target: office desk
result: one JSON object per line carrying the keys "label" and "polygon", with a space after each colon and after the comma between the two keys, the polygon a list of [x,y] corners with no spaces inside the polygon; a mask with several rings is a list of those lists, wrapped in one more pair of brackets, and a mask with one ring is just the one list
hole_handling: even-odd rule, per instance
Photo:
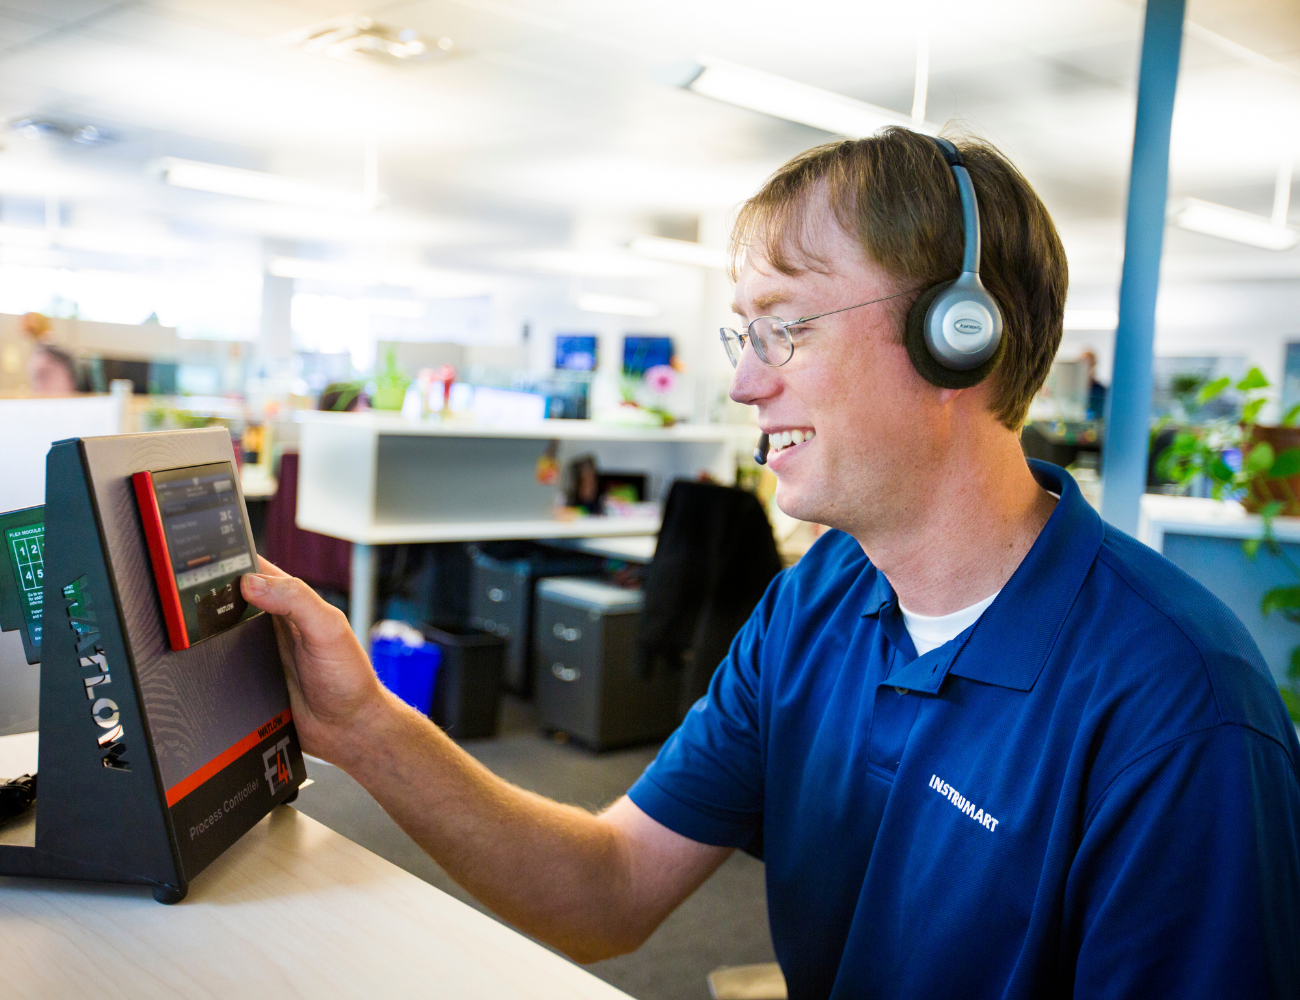
{"label": "office desk", "polygon": [[[39,1000],[91,996],[99,1000],[268,997],[312,1000],[415,997],[552,1000],[626,1000],[626,995],[511,930],[369,852],[290,807],[279,807],[194,880],[186,901],[172,907],[155,903],[147,889],[0,877],[0,996]],[[36,770],[36,733],[0,738],[0,776]],[[22,842],[22,830],[0,828],[5,842]]]}
{"label": "office desk", "polygon": [[[1292,651],[1300,642],[1300,630],[1276,613],[1265,618],[1259,609],[1264,592],[1274,587],[1296,585],[1295,576],[1284,561],[1262,550],[1252,560],[1242,551],[1242,540],[1259,537],[1263,526],[1260,516],[1247,513],[1239,503],[1147,494],[1141,498],[1138,538],[1171,560],[1221,600],[1246,625],[1278,682],[1284,682]],[[1274,520],[1274,534],[1291,560],[1300,559],[1300,517],[1279,517]]]}
{"label": "office desk", "polygon": [[657,544],[657,536],[650,535],[591,537],[565,539],[553,538],[545,541],[553,547],[585,552],[608,558],[643,564],[648,564],[653,560]]}
{"label": "office desk", "polygon": [[694,478],[703,470],[722,483],[734,482],[737,447],[752,448],[758,430],[741,426],[681,426],[653,429],[608,425],[586,420],[547,420],[531,426],[502,427],[455,420],[410,420],[394,414],[307,412],[298,414],[301,435],[296,523],[302,528],[353,542],[350,606],[353,628],[363,640],[374,618],[374,545],[423,542],[651,535],[659,530],[660,517],[557,519],[553,514],[557,485],[537,481],[538,462],[553,445],[561,471],[577,456],[592,455],[602,470],[648,472],[650,495],[657,496],[674,478]]}

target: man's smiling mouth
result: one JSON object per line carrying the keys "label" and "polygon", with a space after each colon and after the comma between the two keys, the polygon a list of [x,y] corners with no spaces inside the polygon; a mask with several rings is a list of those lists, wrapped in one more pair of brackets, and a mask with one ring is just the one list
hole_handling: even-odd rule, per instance
{"label": "man's smiling mouth", "polygon": [[811,440],[815,437],[816,431],[810,428],[797,428],[774,432],[769,432],[769,444],[770,454],[776,454]]}

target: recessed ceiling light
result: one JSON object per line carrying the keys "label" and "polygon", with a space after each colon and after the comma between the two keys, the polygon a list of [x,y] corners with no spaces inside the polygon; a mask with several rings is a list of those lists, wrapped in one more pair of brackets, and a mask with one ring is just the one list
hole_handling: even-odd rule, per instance
{"label": "recessed ceiling light", "polygon": [[1300,233],[1286,225],[1280,225],[1267,218],[1222,205],[1188,197],[1171,216],[1172,223],[1181,228],[1265,249],[1280,251],[1289,250],[1300,244]]}
{"label": "recessed ceiling light", "polygon": [[446,36],[428,40],[412,28],[396,29],[379,23],[368,17],[358,17],[334,22],[309,34],[299,42],[300,47],[309,52],[341,59],[364,57],[390,62],[422,61],[447,58],[456,51],[456,43]]}
{"label": "recessed ceiling light", "polygon": [[706,56],[699,56],[696,61],[656,73],[657,78],[708,97],[836,134],[856,138],[872,134],[884,126],[899,125],[931,133],[937,132],[938,126],[887,109],[773,74]]}
{"label": "recessed ceiling light", "polygon": [[24,118],[11,123],[10,128],[26,138],[36,138],[49,137],[67,139],[82,145],[94,146],[113,141],[116,137],[113,133],[90,124],[76,124],[47,119],[31,118]]}

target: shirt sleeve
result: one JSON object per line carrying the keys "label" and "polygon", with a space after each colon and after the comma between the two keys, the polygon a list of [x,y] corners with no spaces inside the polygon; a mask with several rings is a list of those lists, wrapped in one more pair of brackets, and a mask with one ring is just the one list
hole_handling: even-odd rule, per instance
{"label": "shirt sleeve", "polygon": [[726,658],[715,673],[706,696],[699,700],[628,793],[633,802],[653,819],[680,834],[704,844],[752,849],[761,834],[764,759],[761,732],[760,662],[765,637],[785,574],[779,574],[731,645]]}
{"label": "shirt sleeve", "polygon": [[1120,773],[1090,812],[1067,889],[1065,938],[1076,946],[1075,998],[1151,998],[1294,997],[1300,977],[1300,785],[1290,753],[1276,741],[1245,726],[1225,724],[1181,738],[1150,752]]}

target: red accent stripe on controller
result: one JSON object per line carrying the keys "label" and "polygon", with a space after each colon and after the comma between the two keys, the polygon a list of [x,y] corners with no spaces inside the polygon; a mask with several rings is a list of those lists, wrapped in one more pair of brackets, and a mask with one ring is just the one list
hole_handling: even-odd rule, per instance
{"label": "red accent stripe on controller", "polygon": [[182,607],[170,557],[166,544],[161,515],[153,485],[151,472],[145,471],[133,474],[132,479],[139,506],[144,530],[171,647],[175,650],[188,649],[190,644]]}

